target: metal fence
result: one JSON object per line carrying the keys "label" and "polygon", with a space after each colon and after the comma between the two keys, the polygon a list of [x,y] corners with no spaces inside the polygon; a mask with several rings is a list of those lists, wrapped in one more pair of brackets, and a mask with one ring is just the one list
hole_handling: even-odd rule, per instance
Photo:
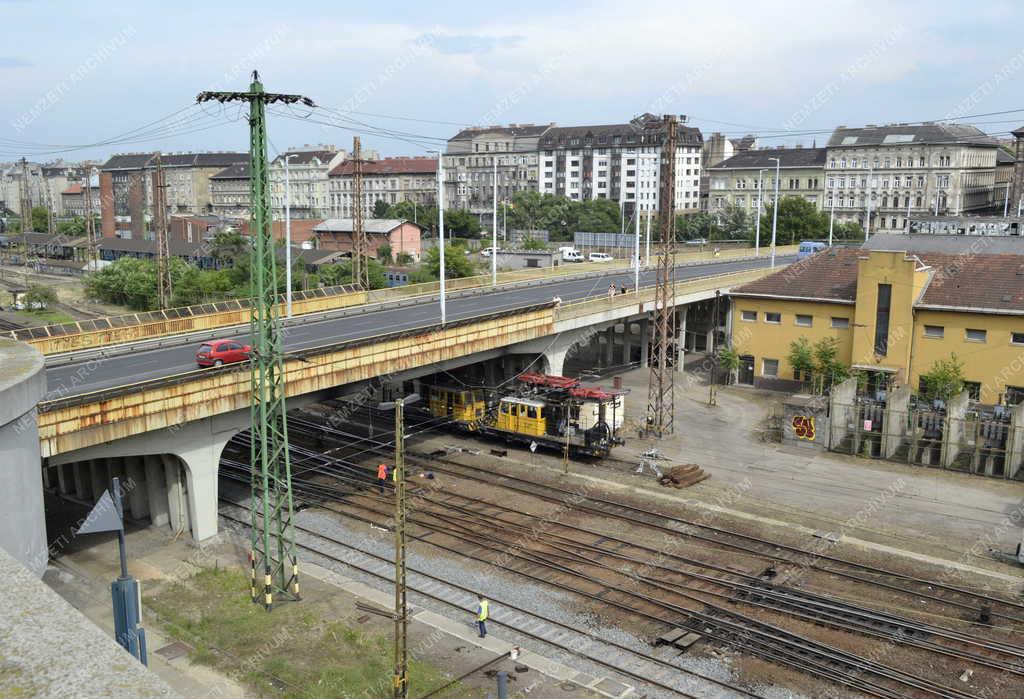
{"label": "metal fence", "polygon": [[1012,424],[1009,414],[1001,411],[969,411],[962,417],[951,417],[944,409],[922,406],[900,411],[888,409],[883,401],[859,400],[852,404],[832,404],[827,445],[831,451],[869,458],[885,459],[927,467],[1009,479],[1024,480],[1024,428]]}

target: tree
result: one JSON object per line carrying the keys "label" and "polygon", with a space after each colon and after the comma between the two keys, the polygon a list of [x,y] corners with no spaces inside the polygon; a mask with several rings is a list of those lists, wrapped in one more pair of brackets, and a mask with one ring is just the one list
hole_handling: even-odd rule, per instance
{"label": "tree", "polygon": [[542,241],[534,239],[530,237],[526,237],[521,242],[522,249],[527,250],[542,250],[546,248],[546,244]]}
{"label": "tree", "polygon": [[[694,214],[680,215],[676,216],[675,236],[676,240],[697,240],[701,239],[710,240],[716,236],[717,227],[713,216],[705,212],[699,212]],[[652,221],[652,240],[657,241],[662,238],[657,223]]]}
{"label": "tree", "polygon": [[963,364],[955,353],[951,353],[949,359],[936,360],[925,374],[921,374],[921,379],[928,398],[947,401],[964,391],[965,380],[963,374]]}
{"label": "tree", "polygon": [[378,199],[374,202],[373,213],[373,218],[386,218],[386,216],[389,206],[384,200]]}
{"label": "tree", "polygon": [[863,228],[858,222],[852,221],[847,221],[843,222],[835,222],[833,228],[833,238],[836,240],[851,240],[862,241],[864,237],[864,232]]}
{"label": "tree", "polygon": [[27,310],[44,310],[52,304],[57,303],[58,299],[56,291],[52,287],[35,284],[30,286],[22,296],[22,300]]}
{"label": "tree", "polygon": [[[352,284],[352,264],[350,259],[336,264],[320,266],[317,271],[317,279],[326,286],[332,286]],[[380,289],[386,286],[386,273],[380,262],[372,258],[367,258],[368,270],[368,280],[371,289]]]}
{"label": "tree", "polygon": [[[776,245],[789,245],[796,244],[803,240],[813,240],[827,237],[828,225],[828,215],[818,210],[816,206],[802,197],[787,196],[780,199],[776,233]],[[770,241],[772,221],[775,203],[769,203],[761,220],[762,240],[765,240],[765,230]]]}
{"label": "tree", "polygon": [[754,234],[754,219],[744,208],[730,204],[718,214],[715,227],[707,238],[711,240],[746,240],[752,238]]}
{"label": "tree", "polygon": [[157,295],[156,282],[156,265],[154,261],[127,257],[123,257],[110,265],[86,277],[83,285],[88,296],[109,303],[126,306],[134,310],[145,311],[155,307]]}
{"label": "tree", "polygon": [[73,219],[58,222],[56,228],[56,232],[60,235],[72,237],[85,235],[86,231],[86,222],[84,218],[80,217],[74,217]]}
{"label": "tree", "polygon": [[479,237],[481,229],[480,223],[477,217],[472,214],[467,210],[459,209],[449,209],[445,211],[445,219],[444,223],[446,232],[463,237]]}
{"label": "tree", "polygon": [[393,264],[393,258],[392,249],[389,244],[383,244],[378,247],[376,255],[377,259],[384,265],[389,265]]}
{"label": "tree", "polygon": [[417,205],[410,201],[404,201],[389,205],[383,218],[408,220],[414,222],[428,230],[436,232],[438,217],[437,207],[432,204],[428,205]]}
{"label": "tree", "polygon": [[838,360],[838,351],[839,339],[834,337],[825,337],[815,343],[813,348],[814,364],[814,374],[818,392],[823,393],[834,385],[843,381],[850,376],[848,367]]}
{"label": "tree", "polygon": [[31,209],[31,230],[37,232],[47,232],[49,229],[48,224],[49,216],[48,209],[43,206],[36,206]]}
{"label": "tree", "polygon": [[801,336],[790,343],[787,360],[794,370],[794,375],[797,380],[806,381],[810,380],[816,369],[812,347],[808,339],[804,336]]}
{"label": "tree", "polygon": [[[445,245],[445,267],[446,279],[458,278],[472,276],[475,272],[472,262],[461,247]],[[415,276],[418,281],[434,281],[439,279],[440,267],[440,249],[436,246],[429,249],[424,256],[420,270],[421,274]]]}
{"label": "tree", "polygon": [[408,252],[400,251],[397,255],[395,259],[395,264],[402,266],[408,265],[412,263],[413,259],[412,255]]}
{"label": "tree", "polygon": [[719,350],[719,364],[726,376],[726,383],[732,383],[742,365],[741,352],[738,348],[724,347]]}

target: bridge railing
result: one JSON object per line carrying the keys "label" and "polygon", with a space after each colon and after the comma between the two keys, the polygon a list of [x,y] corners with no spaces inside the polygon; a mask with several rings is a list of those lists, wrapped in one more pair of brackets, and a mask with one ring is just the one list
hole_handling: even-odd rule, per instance
{"label": "bridge railing", "polygon": [[[639,308],[646,304],[654,303],[656,290],[652,287],[636,292],[631,290],[624,294],[618,293],[614,295],[559,305],[555,310],[555,322],[559,322],[615,310],[622,308]],[[773,270],[765,268],[703,277],[676,282],[675,287],[675,295],[677,299],[690,294],[731,287],[750,282],[770,274]]]}
{"label": "bridge railing", "polygon": [[[208,331],[245,324],[250,320],[248,299],[235,300],[160,311],[134,313],[61,324],[22,329],[0,334],[31,344],[47,355],[128,343],[193,332]],[[374,303],[381,303],[434,295],[439,292],[439,282],[428,282],[365,292],[348,285],[294,293],[292,313],[296,316]],[[497,275],[497,283],[502,285],[520,282],[539,281],[565,276],[627,271],[630,267],[629,258],[606,263],[577,263],[548,268],[526,269],[502,272]],[[748,247],[715,252],[711,250],[677,253],[676,265],[749,258],[753,252]],[[488,287],[491,283],[491,274],[447,280],[445,290],[452,292]],[[776,254],[786,255],[795,253],[797,246],[779,246]]]}

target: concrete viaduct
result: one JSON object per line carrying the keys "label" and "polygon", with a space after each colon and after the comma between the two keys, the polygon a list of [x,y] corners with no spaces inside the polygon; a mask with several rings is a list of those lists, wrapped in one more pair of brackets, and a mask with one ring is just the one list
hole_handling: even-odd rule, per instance
{"label": "concrete viaduct", "polygon": [[[87,339],[85,348],[70,352],[52,352],[76,340],[40,338],[36,345],[46,353],[47,392],[37,411],[43,486],[85,506],[94,502],[116,474],[126,485],[129,516],[186,533],[199,543],[217,533],[217,478],[220,455],[228,440],[249,426],[249,371],[241,365],[196,371],[192,354],[201,339],[235,337],[245,340],[242,310],[226,322],[199,330],[169,326],[154,336],[106,346]],[[440,325],[438,304],[432,295],[377,299],[363,295],[358,304],[342,298],[332,310],[320,302],[285,323],[286,390],[290,408],[301,407],[374,380],[403,381],[512,354],[534,354],[545,372],[559,374],[572,350],[596,336],[624,326],[640,329],[632,341],[646,362],[646,330],[654,302],[654,271],[642,272],[640,290],[608,296],[608,284],[633,286],[632,271],[603,270],[539,280],[517,280],[495,287],[470,285],[449,295],[447,324]],[[710,262],[698,261],[676,267],[676,298],[681,330],[686,327],[686,308],[770,272],[765,259],[741,258]],[[780,265],[793,258],[780,257]]]}

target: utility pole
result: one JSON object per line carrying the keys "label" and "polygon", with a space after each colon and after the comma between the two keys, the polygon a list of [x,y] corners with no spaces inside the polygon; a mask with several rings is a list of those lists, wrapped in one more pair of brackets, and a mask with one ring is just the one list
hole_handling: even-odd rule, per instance
{"label": "utility pole", "polygon": [[659,438],[674,431],[674,391],[675,355],[675,322],[674,265],[675,172],[677,132],[677,116],[671,115],[663,117],[664,138],[659,181],[659,207],[661,234],[661,246],[658,259],[654,314],[655,335],[653,353],[651,360],[646,427],[648,434],[654,432]]}
{"label": "utility pole", "polygon": [[438,210],[439,224],[438,235],[439,257],[439,282],[440,314],[442,327],[446,323],[445,274],[444,218],[444,183],[443,160],[443,151],[438,151],[437,185],[438,189]]}
{"label": "utility pole", "polygon": [[832,248],[833,242],[834,215],[836,192],[833,185],[830,201],[829,235],[828,246]]}
{"label": "utility pole", "polygon": [[645,246],[646,248],[645,253],[645,268],[650,268],[651,239],[651,212],[649,212],[646,221],[646,230],[645,235],[646,239]]}
{"label": "utility pole", "polygon": [[166,184],[164,171],[162,165],[161,153],[157,152],[155,160],[155,170],[153,178],[154,213],[157,250],[157,279],[158,305],[161,310],[169,307],[172,294],[172,289],[169,266],[169,248],[167,227]]}
{"label": "utility pole", "polygon": [[708,406],[713,406],[717,405],[718,356],[718,330],[720,313],[719,306],[721,294],[720,290],[716,290],[713,310],[712,333],[712,363],[710,369],[709,396]]}
{"label": "utility pole", "polygon": [[403,699],[408,696],[408,675],[407,638],[408,629],[407,606],[406,526],[407,511],[405,466],[404,461],[404,400],[400,398],[395,401],[395,524],[394,528],[395,540],[395,572],[394,576],[395,588],[394,671],[394,699]]}
{"label": "utility pole", "polygon": [[291,318],[293,314],[292,300],[293,302],[292,289],[291,226],[290,207],[290,180],[289,159],[295,156],[295,154],[285,154],[283,158],[285,178],[285,239],[286,261],[286,317]]}
{"label": "utility pole", "polygon": [[29,286],[28,278],[29,272],[29,250],[27,234],[32,225],[32,211],[33,203],[28,178],[28,172],[27,161],[24,157],[21,159],[22,171],[22,176],[20,181],[21,209],[21,221],[23,244],[23,258],[22,262],[24,271],[25,287]]}
{"label": "utility pole", "polygon": [[776,169],[774,187],[773,218],[772,219],[772,232],[770,250],[770,266],[773,270],[775,266],[777,225],[778,211],[780,203],[779,197],[780,175],[780,170],[781,162],[780,158],[769,158],[769,160],[775,160],[776,164]]}
{"label": "utility pole", "polygon": [[86,169],[85,176],[85,183],[84,192],[85,196],[84,209],[86,215],[85,228],[88,246],[88,261],[91,265],[93,269],[87,271],[98,271],[98,241],[96,233],[92,207],[92,190],[91,183],[92,169],[91,166]]}
{"label": "utility pole", "polygon": [[633,257],[634,279],[634,292],[638,294],[639,290],[640,253],[640,246],[641,228],[638,218],[635,230],[635,241]]}
{"label": "utility pole", "polygon": [[498,162],[498,156],[495,154],[493,162],[492,224],[492,245],[491,256],[492,286],[496,286],[496,271],[497,249],[497,212]]}
{"label": "utility pole", "polygon": [[364,228],[363,211],[363,176],[360,137],[356,136],[353,139],[353,194],[355,204],[353,208],[352,282],[365,290],[369,290],[368,271],[368,245]]}
{"label": "utility pole", "polygon": [[49,184],[48,184],[44,175],[41,179],[44,200],[47,211],[47,233],[51,236],[55,234],[54,208],[54,202]]}
{"label": "utility pole", "polygon": [[[299,599],[298,567],[293,518],[293,501],[287,430],[282,342],[276,300],[276,256],[269,214],[266,122],[265,115],[266,105],[276,103],[314,105],[311,99],[299,95],[266,93],[257,72],[253,70],[250,90],[242,92],[201,92],[196,101],[245,102],[249,107],[251,175],[251,231],[254,238],[251,271],[251,333],[253,352],[250,361],[251,383],[251,551],[251,595],[254,602],[261,601],[267,611],[271,611],[275,591]],[[261,570],[263,581],[260,595],[257,584],[257,569]]]}

